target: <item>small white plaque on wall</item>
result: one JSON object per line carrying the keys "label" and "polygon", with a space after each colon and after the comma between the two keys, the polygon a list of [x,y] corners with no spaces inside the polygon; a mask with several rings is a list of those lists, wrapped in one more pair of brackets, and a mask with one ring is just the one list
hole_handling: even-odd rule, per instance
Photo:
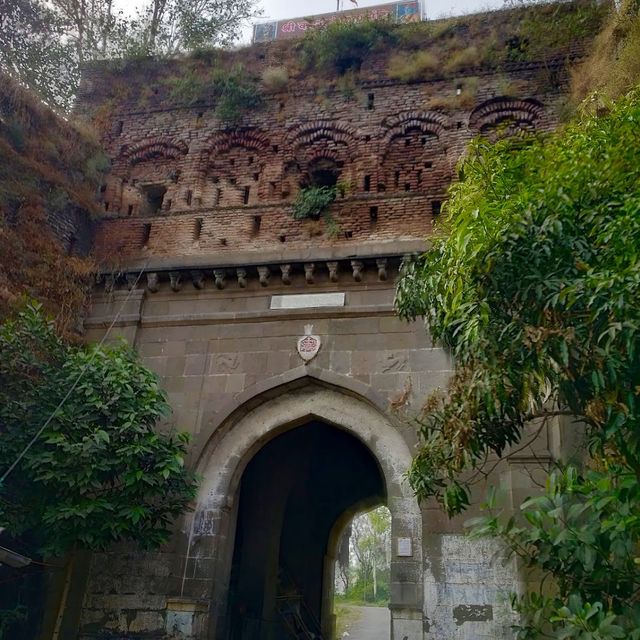
{"label": "small white plaque on wall", "polygon": [[397,538],[397,557],[412,557],[412,542],[411,538]]}
{"label": "small white plaque on wall", "polygon": [[340,293],[295,294],[291,295],[275,295],[271,297],[270,309],[298,309],[328,307],[340,307],[345,305],[345,292]]}

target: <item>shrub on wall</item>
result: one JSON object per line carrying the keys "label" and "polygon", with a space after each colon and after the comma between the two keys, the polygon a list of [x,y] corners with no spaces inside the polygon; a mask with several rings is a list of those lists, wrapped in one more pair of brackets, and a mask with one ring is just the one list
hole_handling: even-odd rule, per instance
{"label": "shrub on wall", "polygon": [[239,64],[228,70],[218,69],[212,75],[213,91],[217,101],[215,111],[217,117],[224,122],[234,124],[240,121],[244,113],[261,107],[264,99],[258,83],[255,78],[247,73],[243,66]]}
{"label": "shrub on wall", "polygon": [[314,69],[327,73],[335,72],[342,74],[350,70],[359,70],[366,57],[373,51],[392,46],[397,40],[395,25],[389,22],[377,20],[355,23],[343,21],[337,21],[324,28],[307,31],[302,43],[302,58],[304,67],[309,70]]}
{"label": "shrub on wall", "polygon": [[169,87],[169,98],[176,102],[185,104],[194,104],[204,99],[207,85],[206,79],[200,75],[195,70],[191,69],[179,76],[168,78],[166,83]]}
{"label": "shrub on wall", "polygon": [[261,78],[264,89],[270,93],[278,93],[283,91],[287,88],[289,80],[289,74],[286,67],[267,67],[262,73]]}
{"label": "shrub on wall", "polygon": [[400,53],[391,57],[387,71],[389,78],[407,82],[415,81],[424,78],[426,74],[435,71],[439,65],[439,61],[436,55],[429,51],[420,51],[413,53]]}
{"label": "shrub on wall", "polygon": [[297,220],[316,220],[323,219],[326,227],[328,237],[334,237],[339,234],[340,229],[339,225],[330,213],[330,206],[336,199],[339,187],[318,186],[312,186],[300,190],[293,204],[292,213],[293,218]]}
{"label": "shrub on wall", "polygon": [[308,187],[300,190],[293,205],[292,214],[295,220],[308,219],[318,219],[327,213],[329,207],[336,198],[336,187],[331,187],[323,186],[321,187]]}

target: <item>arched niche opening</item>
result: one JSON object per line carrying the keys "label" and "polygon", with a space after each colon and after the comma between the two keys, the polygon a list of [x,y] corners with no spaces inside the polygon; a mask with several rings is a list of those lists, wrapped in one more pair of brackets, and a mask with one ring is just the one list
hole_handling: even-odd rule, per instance
{"label": "arched niche opening", "polygon": [[229,591],[227,619],[229,640],[279,640],[283,638],[321,638],[325,640],[335,637],[333,609],[333,568],[337,539],[336,532],[346,517],[366,504],[380,504],[386,501],[384,477],[375,458],[361,441],[347,432],[320,420],[311,420],[269,440],[250,460],[242,475]]}

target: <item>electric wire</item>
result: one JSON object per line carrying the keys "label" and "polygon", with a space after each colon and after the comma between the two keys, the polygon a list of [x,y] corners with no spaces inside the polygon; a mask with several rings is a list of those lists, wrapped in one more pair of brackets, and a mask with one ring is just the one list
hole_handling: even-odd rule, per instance
{"label": "electric wire", "polygon": [[[44,431],[67,401],[96,357],[97,350],[95,350],[70,388],[47,419],[20,453],[16,459],[0,478],[0,487],[22,459],[39,438]],[[143,266],[136,279],[125,298],[104,335],[98,344],[100,348],[107,339],[110,333],[125,307],[148,265],[148,260]]]}

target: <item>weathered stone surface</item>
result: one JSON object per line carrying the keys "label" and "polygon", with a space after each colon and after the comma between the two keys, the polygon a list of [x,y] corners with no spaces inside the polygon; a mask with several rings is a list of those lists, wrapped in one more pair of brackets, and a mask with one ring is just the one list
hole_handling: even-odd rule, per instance
{"label": "weathered stone surface", "polygon": [[[82,608],[78,638],[92,640],[107,632],[116,637],[161,640],[226,640],[220,631],[231,612],[227,606],[244,470],[263,448],[291,429],[315,420],[353,435],[377,462],[392,517],[392,540],[409,539],[412,555],[394,553],[391,568],[392,640],[501,640],[509,637],[512,617],[503,594],[519,586],[516,568],[494,562],[495,547],[463,537],[461,519],[449,521],[429,503],[419,507],[405,478],[417,437],[412,419],[420,414],[426,394],[446,387],[454,366],[448,354],[432,342],[421,322],[406,323],[393,315],[394,287],[403,255],[423,251],[457,161],[471,137],[505,119],[529,130],[546,131],[557,122],[555,107],[564,100],[556,88],[540,94],[537,68],[514,71],[519,98],[500,97],[505,74],[482,73],[474,105],[428,109],[427,102],[452,91],[451,79],[403,85],[387,82],[365,89],[375,93],[375,110],[334,93],[328,107],[301,88],[292,99],[268,98],[264,110],[247,114],[241,126],[230,129],[216,118],[214,105],[181,105],[168,109],[131,109],[129,103],[115,104],[120,127],[110,128],[103,139],[114,165],[102,195],[110,213],[97,225],[96,257],[120,262],[124,275],[110,274],[108,289],[97,289],[86,335],[98,340],[109,325],[138,349],[143,361],[159,375],[174,410],[172,424],[194,435],[189,462],[204,478],[193,512],[176,521],[174,539],[156,555],[122,549],[94,556],[83,601],[68,605]],[[333,238],[290,215],[291,204],[318,157],[333,160],[350,192],[332,207],[342,232]],[[549,455],[563,445],[542,435],[531,451],[497,467],[491,480],[502,482],[514,502],[531,489],[527,455]],[[304,363],[296,347],[308,324],[322,345],[314,359]],[[255,517],[256,540],[278,532],[275,513]],[[283,468],[282,486],[296,486],[293,471],[302,453]],[[153,184],[167,190],[157,209],[145,194]],[[272,579],[264,589],[274,591],[278,567],[271,566]],[[137,287],[129,290],[143,267],[148,271]],[[273,64],[271,48],[257,66]]]}

